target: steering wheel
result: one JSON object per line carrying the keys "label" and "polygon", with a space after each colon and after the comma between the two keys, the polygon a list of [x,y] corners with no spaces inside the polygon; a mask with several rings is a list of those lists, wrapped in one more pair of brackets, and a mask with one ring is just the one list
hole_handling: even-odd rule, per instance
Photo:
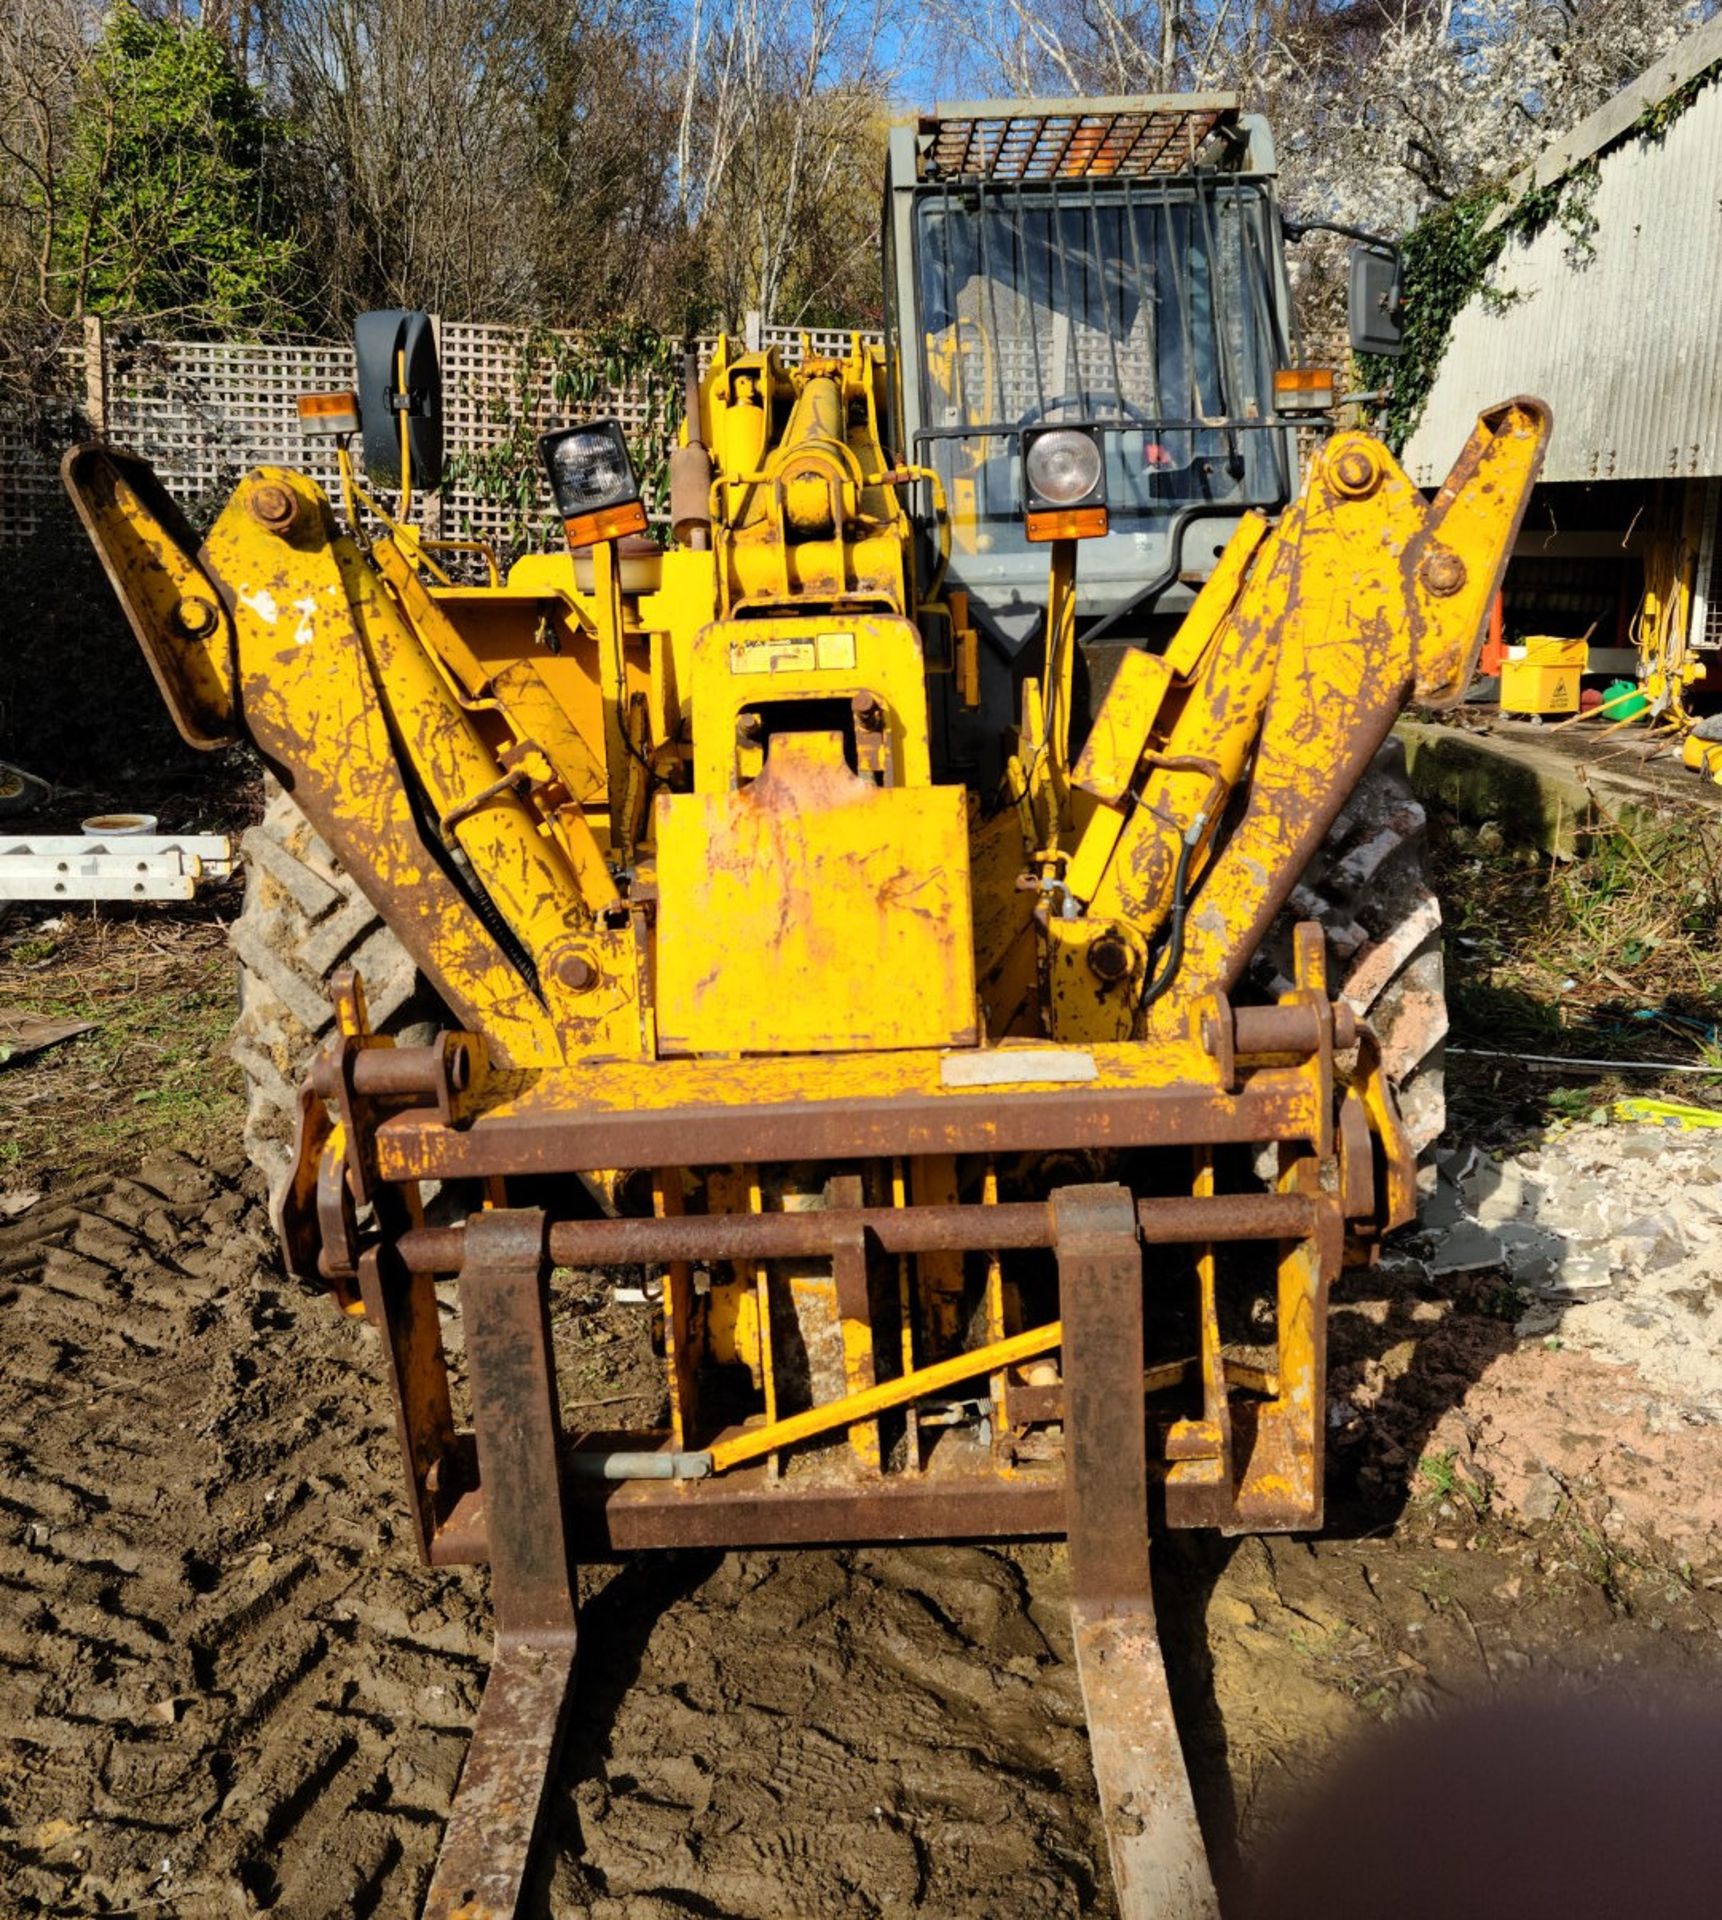
{"label": "steering wheel", "polygon": [[1095,403],[1102,401],[1113,403],[1120,414],[1126,419],[1145,426],[1153,424],[1154,416],[1138,405],[1113,392],[1094,395],[1075,393],[1062,395],[1025,411],[1016,422],[1018,429],[1033,426],[1057,410],[1069,406],[1088,406],[1091,412],[1096,410]]}

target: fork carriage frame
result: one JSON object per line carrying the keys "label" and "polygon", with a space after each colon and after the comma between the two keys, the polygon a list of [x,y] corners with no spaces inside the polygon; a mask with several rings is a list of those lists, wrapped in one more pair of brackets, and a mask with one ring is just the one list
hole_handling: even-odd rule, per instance
{"label": "fork carriage frame", "polygon": [[[469,1034],[405,1048],[368,1032],[358,979],[341,983],[338,1028],[304,1092],[297,1172],[278,1219],[291,1264],[317,1267],[377,1329],[397,1418],[409,1509],[422,1558],[433,1565],[489,1564],[497,1622],[496,1655],[425,1911],[439,1920],[518,1913],[530,1879],[533,1844],[574,1693],[576,1563],[641,1550],[1063,1536],[1070,1542],[1075,1643],[1120,1908],[1128,1915],[1210,1916],[1214,1901],[1160,1662],[1147,1574],[1150,1505],[1170,1524],[1261,1532],[1321,1524],[1325,1304],[1351,1234],[1370,1237],[1402,1217],[1415,1173],[1390,1102],[1367,1103],[1369,1034],[1326,994],[1319,929],[1299,929],[1300,987],[1274,1007],[1237,1008],[1213,995],[1173,1070],[1145,1071],[1140,1049],[1091,1049],[1092,1078],[1037,1086],[1029,1077],[1069,1053],[1023,1046],[1022,1083],[976,1089],[940,1085],[937,1057],[773,1063],[777,1097],[741,1103],[750,1062],[688,1063],[682,1100],[630,1107],[627,1068],[488,1074]],[[675,1345],[694,1265],[829,1259],[840,1311],[867,1317],[869,1261],[1033,1250],[1055,1262],[1059,1320],[884,1377],[852,1378],[840,1399],[771,1421],[706,1432],[690,1395],[676,1433],[568,1436],[562,1429],[548,1315],[555,1269],[662,1265],[671,1400],[682,1394]],[[869,1206],[840,1174],[814,1210],[584,1218],[509,1203],[509,1180],[569,1179],[622,1165],[696,1169],[789,1160],[840,1167],[926,1155],[1121,1154],[1139,1148],[1182,1150],[1194,1168],[1190,1192],[1140,1199],[1118,1182],[1056,1186],[1045,1199]],[[1274,1262],[1276,1360],[1262,1367],[1222,1350],[1214,1249],[1258,1242]],[[1145,1351],[1145,1306],[1157,1286],[1190,1284],[1198,1304],[1196,1352],[1166,1362]],[[959,1427],[929,1442],[913,1425],[916,1402],[959,1383],[992,1393],[998,1429],[991,1442]],[[456,1430],[436,1292],[438,1279],[459,1282],[473,1427]],[[1280,1172],[1266,1191],[1215,1191],[1213,1148],[1277,1143]],[[487,1203],[455,1225],[426,1226],[412,1198],[421,1182],[480,1181]],[[797,1453],[805,1440],[840,1440],[901,1408],[909,1440],[896,1461],[840,1445]],[[704,1478],[593,1477],[618,1439],[637,1473],[645,1453]],[[888,1089],[859,1103],[830,1080],[867,1072]],[[1015,1364],[1028,1356],[1060,1359],[1058,1380],[1024,1382]],[[1183,1384],[1201,1415],[1165,1413],[1154,1393]],[[1019,1455],[1009,1436],[1033,1430],[1062,1443]],[[1363,1065],[1344,1086],[1334,1056],[1353,1048]]]}

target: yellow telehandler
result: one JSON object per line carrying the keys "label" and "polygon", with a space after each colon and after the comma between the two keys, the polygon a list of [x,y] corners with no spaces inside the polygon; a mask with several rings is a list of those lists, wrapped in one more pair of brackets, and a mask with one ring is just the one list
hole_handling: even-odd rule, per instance
{"label": "yellow telehandler", "polygon": [[[311,396],[302,411],[341,443],[344,512],[295,470],[250,472],[200,542],[143,461],[103,444],[72,450],[65,477],[183,734],[198,746],[251,740],[280,789],[250,853],[239,1042],[287,1266],[368,1319],[397,1411],[408,1507],[427,1561],[490,1565],[497,1651],[425,1909],[439,1920],[517,1913],[572,1688],[577,1560],[668,1547],[1063,1536],[1069,1541],[1075,1641],[1120,1912],[1185,1919],[1217,1910],[1158,1648],[1149,1584],[1150,1523],[1254,1532],[1321,1524],[1327,1290],[1415,1207],[1417,1150],[1440,1120],[1411,1082],[1440,1039],[1437,927],[1425,894],[1395,878],[1416,835],[1412,800],[1363,794],[1402,706],[1460,697],[1549,432],[1546,409],[1520,398],[1485,415],[1431,502],[1366,433],[1331,433],[1294,483],[1297,437],[1333,381],[1295,364],[1269,134],[1228,95],[949,107],[892,135],[885,219],[886,343],[795,363],[723,340],[690,385],[661,546],[615,423],[581,423],[544,436],[546,477],[567,542],[475,585],[408,518],[406,496],[438,475],[438,372],[423,315],[364,317],[357,394]],[[646,1268],[662,1364],[662,1419],[628,1432],[563,1419],[548,1326],[566,1272]],[[452,1396],[438,1289],[463,1319],[464,1393]]]}

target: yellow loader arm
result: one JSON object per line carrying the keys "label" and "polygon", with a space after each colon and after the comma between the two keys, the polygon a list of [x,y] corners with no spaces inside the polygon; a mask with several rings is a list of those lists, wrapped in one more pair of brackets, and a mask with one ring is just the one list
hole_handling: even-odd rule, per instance
{"label": "yellow loader arm", "polygon": [[[1060,1038],[1170,1040],[1188,1033],[1192,1006],[1235,985],[1407,701],[1446,707],[1461,698],[1547,443],[1550,418],[1542,403],[1521,397],[1483,415],[1442,489],[1427,504],[1381,443],[1359,432],[1340,433],[1312,459],[1301,498],[1274,526],[1251,514],[1240,527],[1165,655],[1128,658],[1103,703],[1071,781],[1089,809],[1065,869],[1064,886],[1081,912],[1051,920],[1053,1029]],[[1096,948],[1130,954],[1129,972],[1090,962]]]}
{"label": "yellow loader arm", "polygon": [[[495,1064],[550,1064],[582,1050],[637,1057],[643,1049],[633,934],[614,926],[616,895],[587,817],[604,806],[602,755],[528,667],[479,660],[391,538],[374,541],[367,557],[339,528],[321,489],[297,471],[266,468],[247,475],[201,546],[145,461],[97,443],[70,450],[62,474],[181,734],[199,748],[250,739],[452,1009],[485,1036]],[[545,599],[571,662],[596,647],[571,604]]]}

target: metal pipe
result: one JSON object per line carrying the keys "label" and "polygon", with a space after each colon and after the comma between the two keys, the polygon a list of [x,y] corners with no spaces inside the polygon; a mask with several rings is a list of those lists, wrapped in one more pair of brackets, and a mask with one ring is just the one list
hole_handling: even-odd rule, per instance
{"label": "metal pipe", "polygon": [[[412,1046],[365,1046],[354,1050],[350,1065],[353,1092],[361,1097],[410,1100],[419,1104],[440,1105],[449,1095],[464,1092],[471,1081],[470,1042],[447,1033],[431,1044]],[[323,1053],[315,1061],[311,1075],[313,1085],[324,1098],[335,1099],[341,1096],[340,1059]]]}
{"label": "metal pipe", "polygon": [[706,1478],[712,1470],[711,1455],[701,1452],[661,1452],[642,1450],[595,1451],[577,1448],[564,1453],[564,1464],[573,1478],[609,1482],[640,1480],[680,1480]]}
{"label": "metal pipe", "polygon": [[[554,1222],[549,1230],[549,1253],[555,1265],[580,1269],[621,1265],[829,1257],[838,1239],[858,1229],[872,1235],[886,1254],[911,1254],[974,1250],[1001,1251],[1052,1246],[1051,1215],[1045,1202],[1015,1202],[988,1206],[827,1209],[798,1213],[691,1215],[662,1218]],[[1156,1198],[1137,1201],[1138,1236],[1148,1245],[1307,1238],[1316,1228],[1318,1203],[1305,1195],[1268,1193]],[[464,1226],[410,1230],[396,1243],[403,1262],[413,1272],[456,1273],[463,1261]]]}
{"label": "metal pipe", "polygon": [[[1321,1026],[1320,1009],[1310,1004],[1281,1006],[1243,1006],[1233,1008],[1235,1054],[1243,1056],[1292,1054],[1311,1055],[1319,1049]],[[1356,1043],[1356,1015],[1346,1002],[1333,1002],[1334,1046],[1342,1051]]]}
{"label": "metal pipe", "polygon": [[918,1369],[852,1394],[840,1401],[819,1405],[756,1428],[749,1428],[715,1442],[709,1451],[712,1470],[718,1472],[842,1426],[847,1426],[973,1378],[1049,1352],[1062,1342],[1062,1323],[1057,1321]]}
{"label": "metal pipe", "polygon": [[683,355],[685,443],[673,449],[669,461],[670,502],[673,533],[678,543],[691,551],[709,551],[711,543],[710,499],[714,476],[710,452],[702,437],[701,390],[697,346],[691,338],[684,343]]}

